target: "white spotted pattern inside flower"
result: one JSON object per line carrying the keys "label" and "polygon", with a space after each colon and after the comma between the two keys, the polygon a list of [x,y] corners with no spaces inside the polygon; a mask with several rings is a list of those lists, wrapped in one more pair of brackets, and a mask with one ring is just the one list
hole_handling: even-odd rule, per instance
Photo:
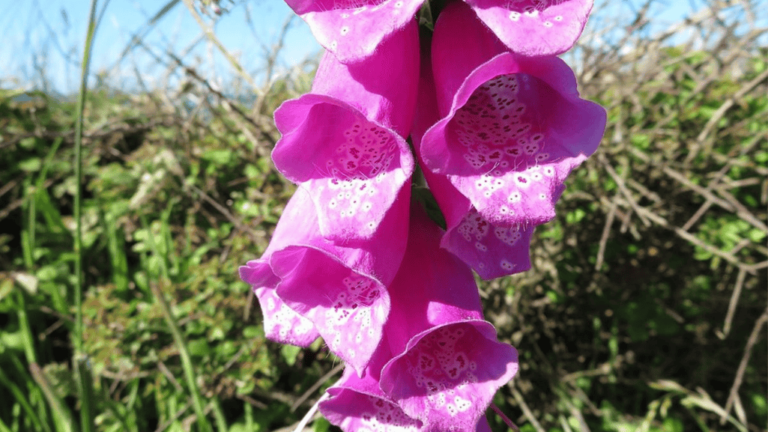
{"label": "white spotted pattern inside flower", "polygon": [[509,0],[506,9],[517,11],[533,16],[551,6],[554,5],[560,4],[568,0]]}
{"label": "white spotted pattern inside flower", "polygon": [[[513,246],[522,238],[521,225],[517,224],[507,227],[494,226],[473,208],[464,218],[457,228],[457,232],[468,242],[474,245],[475,249],[481,252],[487,252],[489,248],[495,249],[494,238],[508,246]],[[515,266],[506,260],[502,260],[499,264],[503,269],[509,271]],[[488,237],[491,232],[493,237]]]}
{"label": "white spotted pattern inside flower", "polygon": [[[366,1],[360,0],[332,0],[323,2],[322,9],[329,10],[345,11],[340,15],[343,22],[349,22],[349,24],[342,25],[339,29],[338,34],[342,39],[350,34],[351,26],[361,21],[360,14],[369,15],[371,19],[378,17],[382,19],[380,15],[387,14],[394,16],[400,15],[404,5],[404,0],[370,0]],[[338,39],[331,41],[331,48],[336,49],[339,43]],[[383,10],[380,14],[376,13]],[[359,35],[359,33],[352,32]]]}
{"label": "white spotted pattern inside flower", "polygon": [[314,329],[311,321],[299,315],[278,299],[271,290],[262,294],[264,300],[263,307],[265,308],[264,315],[269,318],[264,321],[265,334],[279,336],[279,340],[285,341],[291,343],[297,343],[296,336],[300,337],[308,334]]}
{"label": "white spotted pattern inside flower", "polygon": [[[528,112],[529,108],[523,101],[526,97],[531,100],[536,94],[523,95],[520,89],[522,81],[527,79],[536,80],[524,74],[509,74],[499,76],[487,82],[475,90],[465,105],[458,110],[449,125],[449,132],[460,145],[455,146],[452,151],[460,152],[475,180],[473,184],[474,195],[488,199],[503,193],[506,204],[497,207],[499,218],[518,219],[515,214],[524,193],[537,183],[552,183],[558,175],[550,160],[550,154],[545,151],[547,146],[545,133],[547,125],[537,122],[538,116]],[[539,199],[552,200],[552,187],[536,188]],[[517,217],[523,216],[518,212]]]}
{"label": "white spotted pattern inside flower", "polygon": [[338,293],[332,307],[325,311],[325,325],[329,332],[325,336],[330,348],[344,358],[349,359],[354,359],[359,351],[373,351],[379,336],[377,328],[373,326],[373,319],[382,324],[384,312],[378,300],[382,297],[381,289],[374,280],[352,273],[342,281],[346,289]]}
{"label": "white spotted pattern inside flower", "polygon": [[406,416],[398,406],[392,403],[376,397],[371,396],[367,396],[374,412],[365,412],[360,416],[362,421],[362,427],[357,428],[358,432],[415,432],[419,430],[418,421]]}
{"label": "white spotted pattern inside flower", "polygon": [[474,398],[472,385],[478,383],[478,379],[475,373],[478,364],[471,358],[472,339],[483,337],[478,334],[466,334],[468,332],[477,333],[474,329],[466,325],[453,325],[444,327],[433,332],[424,338],[413,348],[407,353],[408,370],[415,380],[416,386],[424,390],[427,401],[427,412],[423,413],[424,418],[428,418],[430,410],[438,410],[448,414],[451,418],[456,417],[472,408]]}
{"label": "white spotted pattern inside flower", "polygon": [[344,132],[345,141],[335,149],[336,158],[326,161],[326,168],[330,175],[327,181],[327,187],[330,193],[326,204],[328,209],[340,218],[353,218],[366,220],[366,214],[372,215],[363,228],[373,230],[376,226],[373,215],[376,211],[376,195],[380,192],[379,187],[399,152],[397,143],[391,132],[375,125],[356,122]]}

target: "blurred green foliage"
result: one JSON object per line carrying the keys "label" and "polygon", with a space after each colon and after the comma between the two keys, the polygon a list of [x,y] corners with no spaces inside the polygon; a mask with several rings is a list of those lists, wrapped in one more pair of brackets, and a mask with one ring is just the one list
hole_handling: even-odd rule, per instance
{"label": "blurred green foliage", "polygon": [[[724,102],[765,72],[768,51],[748,52],[737,59],[739,73],[717,67],[719,58],[710,52],[670,48],[655,51],[657,69],[644,75],[628,66],[581,74],[583,93],[608,108],[609,125],[601,151],[571,175],[555,221],[539,229],[532,249],[534,268],[524,274],[480,284],[488,317],[498,326],[500,338],[519,347],[521,371],[514,384],[499,391],[494,401],[527,431],[612,431],[763,430],[768,420],[765,337],[760,337],[747,364],[735,406],[721,425],[720,419],[752,328],[766,307],[766,269],[754,267],[768,258],[765,225],[768,181],[768,94],[763,80],[722,115],[703,140],[699,136]],[[296,423],[320,393],[299,400],[336,362],[319,340],[308,350],[276,345],[264,339],[258,305],[238,276],[238,266],[261,254],[293,188],[273,169],[268,152],[278,137],[268,118],[281,101],[307,90],[310,74],[277,82],[244,127],[242,114],[251,108],[211,95],[199,81],[188,82],[184,92],[197,93],[199,107],[174,108],[157,93],[131,95],[100,87],[89,93],[86,111],[84,179],[85,347],[94,379],[98,431],[186,431],[196,422],[179,355],[156,293],[170,299],[171,317],[181,330],[210,419],[219,431],[270,431]],[[72,368],[73,292],[73,101],[54,99],[45,94],[3,91],[0,100],[0,342],[0,431],[77,431],[78,394]],[[730,325],[724,324],[737,280],[742,284]],[[616,64],[643,64],[638,50]],[[490,413],[493,430],[505,430],[502,421]],[[706,201],[711,203],[690,226],[685,226]],[[317,432],[333,429],[320,419],[313,426]]]}

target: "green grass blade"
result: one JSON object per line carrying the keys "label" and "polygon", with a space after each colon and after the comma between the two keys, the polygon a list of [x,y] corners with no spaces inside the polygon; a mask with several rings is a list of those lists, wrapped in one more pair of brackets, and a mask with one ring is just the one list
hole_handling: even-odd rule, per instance
{"label": "green grass blade", "polygon": [[229,430],[224,413],[223,412],[220,401],[218,397],[214,396],[212,399],[212,409],[216,423],[217,429],[219,431],[227,431]]}
{"label": "green grass blade", "polygon": [[75,240],[75,252],[76,256],[75,269],[77,280],[75,290],[76,324],[75,337],[75,350],[78,355],[82,355],[82,290],[83,286],[82,265],[82,139],[88,71],[90,59],[91,48],[94,36],[95,16],[97,0],[91,0],[88,29],[86,36],[81,73],[81,80],[77,104],[77,117],[75,131],[75,167],[76,187],[74,207],[74,216],[76,225]]}
{"label": "green grass blade", "polygon": [[75,431],[75,427],[73,418],[68,408],[55,393],[40,367],[36,363],[30,364],[30,371],[35,381],[43,392],[50,405],[53,412],[54,421],[57,432],[71,432]]}
{"label": "green grass blade", "polygon": [[107,236],[107,245],[110,257],[112,272],[112,278],[118,293],[128,289],[130,280],[129,278],[128,261],[125,248],[125,241],[113,215],[108,214],[103,217],[104,223],[104,230]]}
{"label": "green grass blade", "polygon": [[37,360],[34,338],[32,335],[31,327],[27,313],[26,298],[26,294],[23,287],[19,287],[17,291],[17,303],[18,305],[17,316],[22,334],[24,347],[25,356],[28,363],[35,363]]}
{"label": "green grass blade", "polygon": [[76,375],[79,397],[80,395],[81,431],[91,431],[95,430],[94,422],[95,400],[93,393],[93,386],[92,373],[88,359],[85,357],[79,357],[76,362]]}
{"label": "green grass blade", "polygon": [[2,418],[0,418],[0,432],[11,432],[11,430],[2,420]]}
{"label": "green grass blade", "polygon": [[39,418],[37,414],[34,410],[31,404],[27,399],[24,393],[17,384],[10,380],[5,374],[1,368],[0,370],[0,382],[6,389],[10,391],[13,396],[26,414],[37,430],[41,431],[50,432],[50,429]]}
{"label": "green grass blade", "polygon": [[81,78],[77,104],[77,118],[75,128],[75,167],[76,187],[74,207],[74,216],[76,224],[75,243],[75,252],[76,256],[75,265],[76,280],[75,293],[75,303],[76,313],[74,342],[75,348],[75,356],[74,363],[78,378],[80,403],[81,431],[88,432],[95,430],[93,409],[96,407],[93,398],[92,380],[90,368],[86,367],[86,360],[83,348],[83,328],[82,297],[83,285],[82,262],[83,255],[82,246],[82,140],[88,72],[90,61],[92,44],[95,36],[96,16],[96,8],[98,0],[91,0],[90,5],[89,18],[81,67]]}
{"label": "green grass blade", "polygon": [[26,185],[27,196],[26,198],[27,202],[28,222],[27,229],[23,236],[24,244],[24,260],[28,271],[32,272],[34,269],[34,254],[35,244],[36,222],[36,205],[35,192],[36,188],[32,188],[28,181]]}
{"label": "green grass blade", "polygon": [[43,429],[47,432],[51,431],[51,424],[48,413],[46,401],[45,397],[41,388],[37,385],[24,364],[16,355],[8,353],[6,360],[10,360],[15,370],[12,371],[6,370],[6,373],[9,374],[18,381],[24,383],[28,391],[27,397],[30,405],[37,408],[37,416],[42,424]]}
{"label": "green grass blade", "polygon": [[244,402],[245,420],[245,424],[246,430],[250,431],[254,430],[255,427],[253,415],[253,409],[252,405],[248,402]]}
{"label": "green grass blade", "polygon": [[59,148],[63,141],[63,137],[59,137],[54,140],[53,144],[50,149],[42,166],[39,174],[35,184],[37,190],[42,189],[42,188],[47,177],[47,173]]}

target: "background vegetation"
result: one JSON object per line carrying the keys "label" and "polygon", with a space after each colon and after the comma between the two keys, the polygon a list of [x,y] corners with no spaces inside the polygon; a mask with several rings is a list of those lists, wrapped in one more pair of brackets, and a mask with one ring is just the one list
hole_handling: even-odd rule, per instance
{"label": "background vegetation", "polygon": [[[82,348],[78,355],[75,197],[78,182],[73,166],[78,108],[74,98],[10,88],[0,94],[0,431],[172,431],[193,430],[248,431],[289,430],[336,378],[340,366],[319,341],[306,351],[265,341],[258,304],[237,276],[237,266],[260,255],[294,187],[275,172],[268,155],[279,137],[270,115],[281,102],[309,90],[312,61],[277,76],[272,68],[281,44],[271,48],[263,86],[257,86],[230,55],[237,77],[224,93],[178,56],[157,50],[157,58],[184,78],[173,87],[129,93],[100,82],[88,91],[84,110],[82,230],[83,277]],[[768,319],[768,47],[765,42],[765,2],[720,1],[665,31],[652,31],[646,7],[629,18],[596,13],[591,27],[604,30],[586,35],[567,60],[575,67],[585,97],[602,103],[609,111],[609,126],[600,151],[571,176],[555,221],[539,229],[533,246],[534,268],[526,273],[480,285],[488,316],[499,328],[501,338],[515,345],[521,353],[521,374],[497,394],[495,403],[526,431],[762,431],[768,426],[768,345],[764,328]],[[317,417],[310,427],[319,432],[334,429]],[[488,416],[495,431],[507,428],[492,412]],[[187,0],[183,3],[206,25],[198,10]]]}

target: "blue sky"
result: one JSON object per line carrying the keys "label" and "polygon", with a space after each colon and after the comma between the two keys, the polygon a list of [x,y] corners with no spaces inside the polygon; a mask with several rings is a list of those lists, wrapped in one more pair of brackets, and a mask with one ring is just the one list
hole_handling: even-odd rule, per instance
{"label": "blue sky", "polygon": [[[4,39],[0,51],[0,80],[5,88],[39,81],[39,65],[46,64],[48,79],[56,90],[67,94],[77,88],[78,68],[88,16],[89,1],[84,0],[0,0],[0,33]],[[149,21],[169,0],[111,0],[108,4],[100,24],[93,49],[91,72],[110,71],[113,75],[126,79],[129,87],[135,84],[134,62],[150,85],[154,79],[161,79],[165,72],[165,66],[158,64],[146,50],[136,47],[131,54],[118,63],[121,54],[135,33],[143,29]],[[232,10],[220,16],[214,30],[224,46],[256,77],[262,64],[262,45],[272,46],[291,10],[282,2],[277,0],[237,0],[234,5],[227,0],[220,2]],[[180,54],[202,34],[200,28],[181,1],[146,34],[145,43],[161,56],[166,49]],[[319,50],[303,20],[294,19],[280,61],[283,66],[295,64]],[[214,68],[210,63],[211,47],[205,38],[183,60],[204,70],[208,76],[227,77],[231,69],[214,48]],[[246,7],[252,19],[252,26],[248,25],[246,18]],[[106,4],[106,0],[99,0],[100,8]]]}
{"label": "blue sky", "polygon": [[[77,88],[78,66],[87,20],[89,1],[83,0],[0,0],[0,31],[3,41],[0,51],[0,88],[41,86],[41,70],[51,87],[60,93],[71,93]],[[100,8],[107,4],[94,46],[91,67],[92,76],[107,71],[112,84],[119,84],[129,89],[138,86],[134,66],[148,87],[158,84],[165,76],[166,67],[158,62],[143,48],[135,48],[129,56],[118,62],[120,55],[135,33],[145,28],[146,24],[169,0],[99,0]],[[222,43],[257,80],[263,57],[262,45],[271,46],[291,11],[282,0],[222,0],[221,4],[231,10],[216,20],[215,30]],[[145,42],[157,55],[166,50],[181,53],[202,34],[183,2],[179,3],[146,34]],[[203,39],[182,59],[188,64],[197,66],[208,78],[221,83],[231,77],[231,67],[207,41]],[[279,63],[282,68],[288,67],[317,52],[319,48],[303,21],[295,19],[291,28]],[[664,28],[697,8],[701,0],[668,0],[659,2],[652,12],[653,28]],[[603,11],[614,8],[620,16],[629,16],[629,9],[640,0],[632,0],[629,4],[612,0],[604,0],[595,7]],[[252,18],[252,26],[247,23],[246,10]],[[596,18],[591,24],[601,25]]]}

